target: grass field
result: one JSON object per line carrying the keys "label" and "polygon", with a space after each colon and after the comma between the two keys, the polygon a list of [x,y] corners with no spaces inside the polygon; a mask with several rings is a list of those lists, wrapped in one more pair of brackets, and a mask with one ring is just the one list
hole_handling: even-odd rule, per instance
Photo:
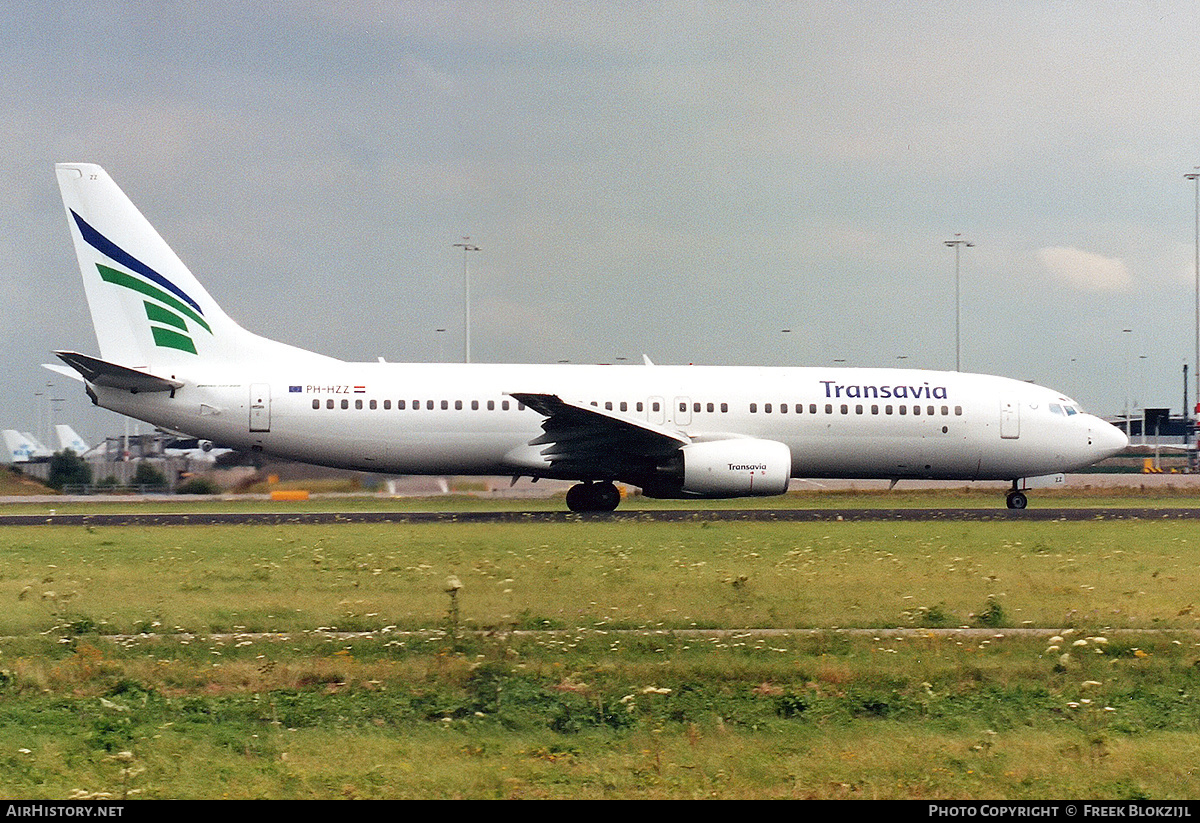
{"label": "grass field", "polygon": [[0,534],[0,793],[7,797],[435,797],[1190,798],[1200,795],[1200,630],[1200,533],[1179,522],[999,523],[700,523],[465,524],[135,528],[9,527]]}

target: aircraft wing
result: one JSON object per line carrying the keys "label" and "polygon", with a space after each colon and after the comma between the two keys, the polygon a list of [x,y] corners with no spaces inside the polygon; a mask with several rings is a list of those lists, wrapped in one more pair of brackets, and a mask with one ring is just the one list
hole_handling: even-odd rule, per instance
{"label": "aircraft wing", "polygon": [[571,477],[620,477],[649,470],[662,458],[668,456],[691,441],[687,436],[677,431],[589,405],[564,400],[554,394],[510,393],[512,397],[544,416],[542,424],[543,434],[529,442],[530,447],[543,447],[537,452],[550,466],[556,475]]}

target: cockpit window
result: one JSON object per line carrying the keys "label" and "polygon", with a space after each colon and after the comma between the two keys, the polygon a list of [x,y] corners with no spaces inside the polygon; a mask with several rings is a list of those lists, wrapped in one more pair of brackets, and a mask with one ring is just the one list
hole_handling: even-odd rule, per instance
{"label": "cockpit window", "polygon": [[1078,413],[1078,409],[1072,406],[1066,406],[1065,409],[1068,416],[1072,416]]}
{"label": "cockpit window", "polygon": [[1050,403],[1048,409],[1053,413],[1060,416],[1064,414],[1062,406],[1058,404]]}

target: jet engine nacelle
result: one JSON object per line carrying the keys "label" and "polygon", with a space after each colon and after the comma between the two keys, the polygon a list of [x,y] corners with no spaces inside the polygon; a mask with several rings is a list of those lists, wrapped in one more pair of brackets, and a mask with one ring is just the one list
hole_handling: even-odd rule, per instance
{"label": "jet engine nacelle", "polygon": [[680,450],[683,467],[681,491],[686,495],[713,497],[768,496],[786,493],[791,473],[791,455],[789,447],[780,442],[758,439],[742,438],[688,444]]}

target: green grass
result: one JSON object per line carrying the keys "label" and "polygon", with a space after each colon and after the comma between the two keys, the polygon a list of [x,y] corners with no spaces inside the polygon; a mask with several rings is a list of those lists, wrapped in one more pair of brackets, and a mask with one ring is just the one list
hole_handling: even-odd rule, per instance
{"label": "green grass", "polygon": [[1039,640],[988,642],[953,637],[888,640],[839,636],[750,638],[613,637],[586,632],[564,638],[376,639],[106,640],[39,641],[5,649],[0,728],[0,790],[9,798],[94,794],[179,797],[639,797],[1184,798],[1196,796],[1198,751],[1196,647],[1157,637],[1064,663]]}
{"label": "green grass", "polygon": [[111,634],[146,630],[181,632],[288,632],[325,627],[348,631],[436,628],[447,612],[446,580],[453,574],[464,584],[458,597],[463,627],[477,629],[538,628],[764,628],[1016,626],[1103,628],[1199,628],[1200,609],[1191,609],[1200,580],[1200,540],[1188,525],[1164,521],[937,523],[879,522],[784,523],[622,521],[521,524],[392,524],[175,527],[9,527],[0,532],[0,603],[0,635],[21,636],[73,624]]}
{"label": "green grass", "polygon": [[[1200,795],[1200,619],[1192,605],[1200,584],[1200,539],[1187,524],[1152,521],[1069,523],[623,523],[471,524],[124,528],[8,527],[0,533],[0,794],[12,798],[120,797],[827,798],[1186,798]],[[460,580],[453,625],[447,579]]]}

